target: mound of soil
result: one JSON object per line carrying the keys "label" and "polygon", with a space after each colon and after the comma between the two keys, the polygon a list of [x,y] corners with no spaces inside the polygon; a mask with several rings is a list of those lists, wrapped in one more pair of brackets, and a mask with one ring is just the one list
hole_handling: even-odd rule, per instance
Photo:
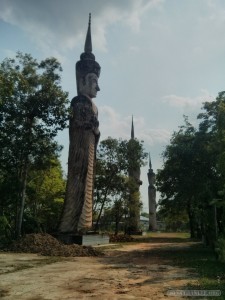
{"label": "mound of soil", "polygon": [[50,235],[45,233],[39,233],[35,234],[28,234],[18,240],[13,242],[7,249],[9,251],[15,252],[32,253],[36,253],[40,254],[44,256],[62,256],[66,257],[87,256],[100,256],[104,254],[102,252],[90,246],[83,246],[75,244],[70,245],[66,245],[61,243],[57,239]]}
{"label": "mound of soil", "polygon": [[109,240],[111,243],[115,243],[119,242],[117,243],[126,242],[134,242],[135,240],[132,236],[128,235],[121,234],[117,235],[109,235]]}

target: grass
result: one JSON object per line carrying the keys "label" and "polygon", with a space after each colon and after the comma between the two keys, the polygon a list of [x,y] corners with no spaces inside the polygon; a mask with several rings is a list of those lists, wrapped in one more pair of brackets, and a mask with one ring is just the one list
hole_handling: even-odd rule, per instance
{"label": "grass", "polygon": [[10,266],[12,269],[7,270],[2,274],[12,273],[27,269],[34,268],[54,263],[65,260],[67,259],[60,257],[46,257],[48,258],[40,259],[34,259],[31,261],[24,261],[23,263],[19,264],[13,264]]}
{"label": "grass", "polygon": [[[171,249],[167,247],[158,249],[152,249],[148,255],[154,256],[159,258],[163,261],[170,261],[170,264],[183,268],[191,269],[191,272],[194,273],[197,279],[197,283],[195,285],[191,284],[185,287],[186,289],[197,290],[220,290],[222,295],[219,297],[208,297],[204,299],[225,299],[225,263],[220,263],[217,259],[214,251],[198,242],[193,244],[189,247],[177,247]],[[191,241],[188,234],[182,233],[151,233],[141,238],[142,243],[145,237],[146,242],[162,242],[166,243],[175,242],[183,242],[183,243]],[[202,298],[196,296],[196,299],[202,299]],[[191,299],[195,299],[195,298],[191,297]]]}
{"label": "grass", "polygon": [[157,238],[176,238],[185,239],[190,238],[190,233],[182,232],[149,232],[145,235],[148,237]]}
{"label": "grass", "polygon": [[187,241],[191,241],[189,233],[175,232],[176,233],[168,232],[170,233],[162,232],[149,232],[146,234],[141,236],[136,235],[132,235],[132,237],[134,237],[137,242],[141,242],[158,243],[177,243],[182,242],[180,243]]}
{"label": "grass", "polygon": [[[222,299],[225,299],[225,263],[222,263],[217,260],[213,250],[207,248],[200,244],[196,244],[182,251],[182,254],[177,257],[173,257],[174,263],[175,264],[181,267],[191,268],[198,276],[198,284],[194,286],[189,285],[188,288],[193,289],[216,290],[220,290],[222,294]],[[217,299],[220,297],[210,297],[209,299]]]}

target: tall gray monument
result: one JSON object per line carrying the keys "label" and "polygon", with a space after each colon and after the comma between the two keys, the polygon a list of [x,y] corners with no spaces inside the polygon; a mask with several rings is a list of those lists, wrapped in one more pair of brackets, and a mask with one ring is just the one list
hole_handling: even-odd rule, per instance
{"label": "tall gray monument", "polygon": [[92,51],[91,28],[91,15],[89,15],[89,20],[88,27],[84,49],[84,53],[81,54],[80,59],[76,64],[76,74],[77,92],[78,96],[74,97],[71,102],[71,117],[69,123],[69,141],[68,174],[65,199],[63,211],[60,224],[58,230],[60,234],[84,234],[92,228],[93,187],[96,153],[96,149],[100,134],[99,130],[98,113],[97,108],[93,101],[99,90],[98,80],[100,73],[100,65],[95,61],[95,57]]}
{"label": "tall gray monument", "polygon": [[[142,186],[142,181],[140,179],[141,171],[139,166],[137,167],[133,167],[130,169],[129,170],[129,176],[132,177],[137,185],[137,186],[138,191],[141,184]],[[135,142],[134,127],[133,119],[133,115],[132,114],[131,130],[131,137],[129,142],[131,143],[131,149],[132,147],[132,143]]]}
{"label": "tall gray monument", "polygon": [[157,230],[156,213],[156,189],[154,185],[155,183],[155,173],[153,172],[150,155],[149,153],[149,170],[147,175],[148,175],[149,186],[148,187],[148,192],[149,210],[149,230],[151,231],[155,231]]}

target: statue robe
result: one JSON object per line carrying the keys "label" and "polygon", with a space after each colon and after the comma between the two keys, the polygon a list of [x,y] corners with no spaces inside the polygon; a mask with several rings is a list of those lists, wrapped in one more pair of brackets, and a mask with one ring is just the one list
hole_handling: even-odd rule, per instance
{"label": "statue robe", "polygon": [[98,122],[98,115],[97,108],[90,98],[82,95],[76,97],[71,101],[72,117],[70,120],[69,131],[70,143],[69,147],[68,170],[66,193],[63,212],[59,228],[59,232],[64,233],[83,233],[92,227],[93,188],[95,162],[96,156],[96,147],[99,139]]}

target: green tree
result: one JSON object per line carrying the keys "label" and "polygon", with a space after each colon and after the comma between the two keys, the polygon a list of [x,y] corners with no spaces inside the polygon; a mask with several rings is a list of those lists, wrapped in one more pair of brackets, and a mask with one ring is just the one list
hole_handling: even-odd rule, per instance
{"label": "green tree", "polygon": [[[59,220],[61,213],[64,200],[65,193],[66,181],[63,177],[63,173],[61,165],[59,160],[56,158],[51,160],[51,164],[49,167],[42,170],[30,170],[28,175],[27,186],[27,199],[25,208],[24,212],[26,221],[29,226],[28,220],[32,220],[35,225],[35,228],[30,228],[31,231],[38,231],[51,232],[56,231]],[[29,230],[26,228],[26,224],[24,224],[24,231]]]}
{"label": "green tree", "polygon": [[142,216],[146,218],[149,218],[149,213],[147,212],[143,212],[142,210],[141,215]]}
{"label": "green tree", "polygon": [[[186,210],[189,218],[190,231],[192,237],[200,236],[203,231],[206,232],[206,227],[212,227],[211,220],[208,224],[210,211],[209,203],[216,191],[217,179],[217,175],[213,169],[215,158],[210,147],[210,140],[208,134],[206,132],[198,131],[189,123],[187,117],[185,117],[185,125],[181,126],[179,131],[174,133],[170,143],[163,154],[164,160],[164,164],[163,169],[158,172],[156,180],[157,186],[162,196],[160,202],[161,207],[167,208],[167,211],[176,215],[176,211]],[[173,206],[173,210],[169,209]]]}
{"label": "green tree", "polygon": [[[5,192],[6,185],[13,185],[13,204],[8,200],[14,210],[16,218],[16,235],[20,237],[25,203],[28,173],[31,166],[45,167],[48,163],[50,158],[59,152],[62,148],[53,140],[58,131],[64,129],[67,125],[68,114],[67,103],[68,105],[67,93],[62,91],[60,84],[60,73],[62,69],[58,61],[54,58],[48,58],[39,62],[30,55],[18,52],[15,59],[5,59],[0,65],[0,141],[2,146],[0,150],[0,161],[2,190],[4,198],[8,198]],[[1,204],[1,210],[5,206]]]}
{"label": "green tree", "polygon": [[128,213],[128,217],[126,221],[126,233],[138,232],[140,229],[140,212],[142,205],[139,188],[142,183],[140,179],[140,170],[141,166],[145,165],[145,160],[148,154],[144,152],[143,146],[143,142],[140,142],[136,139],[133,138],[128,141],[126,149],[127,153],[127,168],[129,177],[128,186],[129,190],[129,194],[127,203]]}
{"label": "green tree", "polygon": [[134,178],[130,177],[129,177],[127,182],[128,188],[127,194],[125,199],[126,199],[127,214],[125,228],[125,233],[131,234],[133,232],[138,232],[140,229],[140,212],[142,205],[139,189],[139,186]]}
{"label": "green tree", "polygon": [[189,216],[191,236],[194,237],[201,234],[204,238],[207,244],[214,246],[219,234],[224,233],[224,207],[223,202],[225,175],[224,169],[225,163],[225,156],[224,151],[225,147],[225,92],[220,92],[215,101],[203,103],[203,112],[197,116],[200,121],[198,131],[189,123],[187,118],[185,118],[185,125],[181,127],[179,131],[174,134],[163,155],[164,159],[164,168],[157,173],[157,182],[158,190],[163,194],[160,201],[161,209],[168,215],[173,213],[176,215],[177,207],[181,211],[186,210]]}
{"label": "green tree", "polygon": [[[129,179],[130,169],[134,170],[139,168],[145,164],[144,160],[148,154],[144,152],[143,143],[135,139],[132,143],[132,148],[130,141],[119,139],[108,138],[100,143],[97,153],[97,161],[95,187],[95,211],[99,210],[98,218],[96,223],[97,227],[101,217],[104,208],[108,205],[108,207],[114,207],[113,213],[116,224],[121,220],[121,208],[134,212],[135,208],[140,209],[140,196],[136,194],[137,183],[131,184],[132,179]],[[135,205],[129,201],[131,188],[135,186],[135,191],[131,190],[135,193],[135,201],[138,201],[138,205]]]}
{"label": "green tree", "polygon": [[109,137],[108,139],[101,141],[101,142],[97,151],[96,175],[95,180],[95,199],[94,210],[98,212],[98,216],[96,222],[96,229],[98,228],[99,222],[102,215],[103,209],[107,207],[112,205],[113,199],[115,195],[119,195],[123,192],[125,181],[124,173],[125,165],[123,157],[121,153],[121,145],[122,141],[115,139]]}
{"label": "green tree", "polygon": [[184,206],[186,205],[181,205],[179,201],[169,201],[166,199],[162,199],[158,202],[160,202],[159,209],[157,213],[157,219],[158,221],[162,221],[165,225],[165,230],[168,231],[174,232],[179,231],[185,231],[189,230],[189,225],[190,225],[186,207]]}
{"label": "green tree", "polygon": [[225,127],[225,91],[219,93],[215,101],[211,102],[206,102],[203,107],[204,111],[198,117],[201,121],[199,128],[199,132],[204,132],[204,134],[208,136],[208,148],[211,153],[210,157],[210,161],[213,161],[213,171],[217,178],[217,182],[213,186],[215,190],[211,198],[214,199],[211,203],[211,219],[214,215],[213,222],[214,220],[214,234],[217,238],[218,233],[219,234],[225,235],[225,203],[224,199],[225,189]]}
{"label": "green tree", "polygon": [[194,142],[195,138],[195,129],[188,121],[187,117],[185,117],[185,125],[181,126],[179,131],[174,133],[170,142],[163,154],[164,164],[162,170],[159,170],[156,179],[157,188],[161,194],[161,198],[159,204],[168,208],[172,205],[174,208],[174,215],[176,211],[175,207],[178,207],[186,209],[189,216],[191,235],[195,237],[195,215],[193,214],[193,210],[195,190],[196,177],[194,172],[195,148]]}

